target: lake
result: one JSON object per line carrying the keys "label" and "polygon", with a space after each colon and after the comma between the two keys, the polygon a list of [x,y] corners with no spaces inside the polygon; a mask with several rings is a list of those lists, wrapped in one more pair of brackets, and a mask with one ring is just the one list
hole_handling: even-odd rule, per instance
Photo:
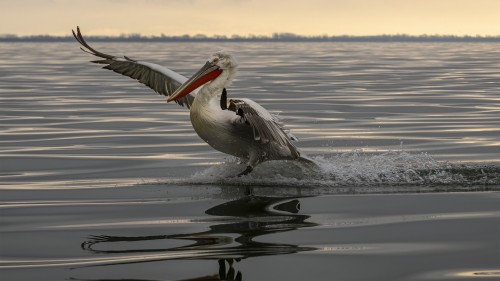
{"label": "lake", "polygon": [[245,168],[234,159],[212,149],[197,136],[190,124],[188,110],[172,103],[139,83],[88,62],[95,58],[79,50],[76,43],[0,43],[0,274],[3,280],[395,280],[500,280],[500,45],[496,43],[331,43],[89,43],[103,52],[161,64],[188,77],[200,68],[212,52],[222,49],[232,52],[240,63],[239,75],[228,89],[229,97],[249,97],[280,117],[299,140],[297,147],[320,166],[314,171],[293,162],[278,161],[261,164],[247,177],[233,177]]}

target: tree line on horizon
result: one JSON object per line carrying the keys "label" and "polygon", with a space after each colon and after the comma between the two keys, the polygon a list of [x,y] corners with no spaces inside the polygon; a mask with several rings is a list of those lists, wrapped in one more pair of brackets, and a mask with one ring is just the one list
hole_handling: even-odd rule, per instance
{"label": "tree line on horizon", "polygon": [[[179,42],[202,41],[206,42],[215,41],[232,41],[236,42],[247,41],[259,41],[263,42],[270,41],[297,42],[306,42],[310,41],[323,42],[500,42],[500,36],[483,36],[479,35],[473,36],[467,35],[463,36],[453,35],[416,35],[398,34],[392,35],[388,34],[378,35],[359,36],[349,35],[321,35],[309,36],[299,35],[292,33],[275,33],[270,36],[264,35],[249,35],[245,36],[237,35],[228,36],[222,35],[217,35],[209,36],[202,34],[173,36],[162,34],[159,36],[147,36],[136,33],[124,34],[117,36],[86,36],[87,40],[105,42],[118,42],[122,41],[129,42],[141,42],[145,41],[152,42]],[[13,34],[2,34],[0,37],[0,42],[65,42],[74,40],[73,36],[32,35],[26,36],[20,36]]]}

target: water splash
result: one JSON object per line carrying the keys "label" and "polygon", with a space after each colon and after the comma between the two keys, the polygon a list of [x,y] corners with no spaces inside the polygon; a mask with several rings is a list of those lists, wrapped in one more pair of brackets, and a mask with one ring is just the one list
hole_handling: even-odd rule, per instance
{"label": "water splash", "polygon": [[500,167],[475,164],[460,164],[438,161],[426,153],[413,154],[403,151],[392,151],[379,154],[369,153],[362,150],[355,150],[348,153],[343,153],[330,156],[315,156],[311,158],[318,166],[312,167],[296,161],[270,161],[257,166],[251,174],[239,178],[234,176],[244,169],[244,165],[237,163],[235,159],[230,159],[225,162],[196,173],[188,179],[170,179],[165,183],[188,184],[207,184],[257,186],[316,186],[331,187],[354,186],[399,186],[403,185],[420,186],[437,186],[456,185],[460,186],[485,185],[500,185]]}

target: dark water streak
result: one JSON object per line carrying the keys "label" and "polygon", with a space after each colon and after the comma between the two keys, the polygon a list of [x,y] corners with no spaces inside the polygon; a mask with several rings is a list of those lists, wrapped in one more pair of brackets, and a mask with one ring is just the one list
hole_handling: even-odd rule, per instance
{"label": "dark water streak", "polygon": [[367,195],[305,195],[302,188],[284,188],[278,189],[254,188],[255,196],[243,196],[244,189],[236,187],[225,188],[140,186],[126,188],[29,191],[9,190],[4,192],[0,210],[2,214],[2,230],[0,270],[6,280],[32,280],[33,276],[48,280],[302,280],[313,277],[317,280],[331,280],[332,276],[344,280],[474,280],[474,274],[498,277],[498,242],[500,210],[498,193],[454,193]]}

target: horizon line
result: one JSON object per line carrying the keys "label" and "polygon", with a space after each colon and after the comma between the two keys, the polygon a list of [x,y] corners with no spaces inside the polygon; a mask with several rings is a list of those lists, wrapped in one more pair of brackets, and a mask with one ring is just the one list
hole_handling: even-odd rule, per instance
{"label": "horizon line", "polygon": [[[361,35],[302,35],[286,32],[274,33],[271,35],[239,35],[235,34],[230,36],[222,35],[213,35],[211,36],[203,34],[189,35],[188,34],[182,35],[143,35],[139,33],[133,33],[117,35],[89,35],[85,37],[95,41],[156,41],[160,42],[177,41],[341,41],[352,41],[356,42],[373,41],[389,42],[394,41],[410,42],[431,41],[458,41],[462,42],[467,41],[500,42],[500,35],[464,35],[442,34],[427,34],[413,35],[401,33],[397,34]],[[52,42],[61,41],[70,41],[74,39],[72,35],[28,35],[6,34],[0,34],[0,42],[33,41],[48,41]]]}

